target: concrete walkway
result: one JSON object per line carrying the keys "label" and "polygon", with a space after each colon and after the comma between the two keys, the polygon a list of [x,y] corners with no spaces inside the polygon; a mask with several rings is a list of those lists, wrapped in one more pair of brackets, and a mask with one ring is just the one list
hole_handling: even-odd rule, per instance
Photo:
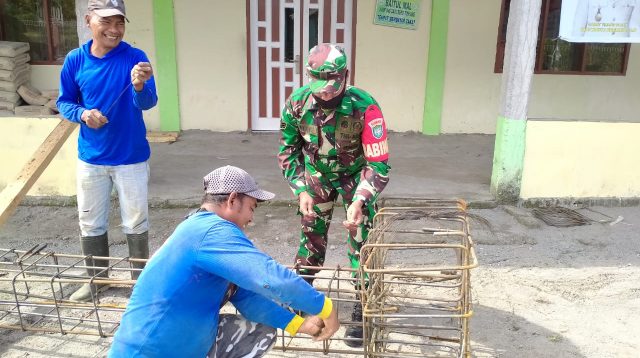
{"label": "concrete walkway", "polygon": [[[181,132],[177,143],[152,143],[150,198],[151,205],[182,205],[197,202],[202,194],[202,177],[219,166],[232,165],[246,169],[265,189],[277,193],[276,200],[288,202],[295,200],[278,167],[276,156],[278,148],[278,133],[224,133],[194,130]],[[390,182],[384,191],[382,197],[432,198],[461,198],[471,202],[485,202],[494,200],[489,191],[493,153],[494,135],[451,135],[429,136],[413,133],[390,133],[389,140],[391,173]]]}

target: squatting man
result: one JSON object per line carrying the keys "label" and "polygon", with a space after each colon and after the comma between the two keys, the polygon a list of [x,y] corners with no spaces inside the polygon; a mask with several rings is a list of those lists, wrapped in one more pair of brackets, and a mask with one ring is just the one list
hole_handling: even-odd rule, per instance
{"label": "squatting man", "polygon": [[[293,272],[256,248],[243,231],[252,220],[257,203],[272,199],[274,194],[260,189],[252,177],[242,169],[230,165],[214,170],[203,178],[204,194],[201,207],[178,226],[173,233],[149,261],[138,279],[109,352],[109,357],[206,357],[261,357],[274,344],[276,337],[275,327],[283,329],[290,334],[304,333],[313,336],[315,341],[329,339],[338,329],[340,324],[331,300],[320,293]],[[229,300],[243,316],[220,314],[219,310]],[[288,307],[307,314],[304,318],[283,307]]]}

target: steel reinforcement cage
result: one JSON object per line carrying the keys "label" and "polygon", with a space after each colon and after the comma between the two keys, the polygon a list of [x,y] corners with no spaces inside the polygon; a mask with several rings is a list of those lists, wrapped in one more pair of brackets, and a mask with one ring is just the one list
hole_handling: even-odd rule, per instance
{"label": "steel reinforcement cage", "polygon": [[470,270],[478,265],[464,201],[430,200],[417,201],[416,207],[383,207],[374,218],[374,227],[361,251],[361,282],[365,289],[362,297],[366,351],[367,357],[470,357],[469,319],[472,315]]}
{"label": "steel reinforcement cage", "polygon": [[[470,357],[469,319],[472,315],[470,292],[470,270],[478,265],[470,233],[465,202],[458,200],[425,200],[417,200],[413,207],[397,207],[386,205],[378,211],[366,242],[361,251],[361,265],[358,270],[340,267],[323,267],[315,277],[314,286],[333,300],[342,325],[341,331],[350,326],[361,325],[365,334],[363,348],[353,348],[346,344],[349,339],[339,332],[328,341],[316,342],[306,335],[291,336],[279,329],[274,351],[289,352],[305,352],[305,356],[321,355],[379,357]],[[117,329],[135,281],[130,278],[135,269],[132,264],[147,260],[112,257],[96,257],[45,252],[46,245],[38,245],[28,250],[0,249],[0,329],[111,337]],[[82,303],[70,301],[69,296],[79,285],[87,283],[102,287],[110,286],[109,291],[96,290],[90,302]],[[363,306],[363,321],[354,321],[350,315],[356,301]],[[108,260],[109,267],[96,267],[94,261]],[[232,306],[225,306],[222,311],[233,311]],[[87,275],[87,268],[94,272],[93,276]],[[293,266],[296,271],[307,267]]]}

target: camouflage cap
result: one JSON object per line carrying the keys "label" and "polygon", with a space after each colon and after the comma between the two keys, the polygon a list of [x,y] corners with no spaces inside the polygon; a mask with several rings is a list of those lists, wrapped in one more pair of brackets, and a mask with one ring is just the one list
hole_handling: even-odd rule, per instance
{"label": "camouflage cap", "polygon": [[309,55],[306,68],[310,80],[309,84],[311,91],[315,93],[323,92],[330,93],[335,93],[339,91],[343,82],[345,81],[345,77],[347,65],[347,57],[343,48],[338,45],[326,44],[320,44],[312,48]]}

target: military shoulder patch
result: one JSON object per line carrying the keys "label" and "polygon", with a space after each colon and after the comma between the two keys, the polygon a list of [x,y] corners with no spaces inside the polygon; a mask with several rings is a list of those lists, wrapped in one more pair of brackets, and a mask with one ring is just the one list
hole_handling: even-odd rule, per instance
{"label": "military shoulder patch", "polygon": [[384,133],[383,126],[384,122],[382,118],[377,118],[368,123],[368,125],[374,138],[378,139],[382,138],[382,137]]}
{"label": "military shoulder patch", "polygon": [[365,127],[362,132],[362,144],[365,158],[369,161],[383,161],[388,159],[388,149],[386,125],[382,113],[377,105],[370,105],[364,113],[364,119]]}

